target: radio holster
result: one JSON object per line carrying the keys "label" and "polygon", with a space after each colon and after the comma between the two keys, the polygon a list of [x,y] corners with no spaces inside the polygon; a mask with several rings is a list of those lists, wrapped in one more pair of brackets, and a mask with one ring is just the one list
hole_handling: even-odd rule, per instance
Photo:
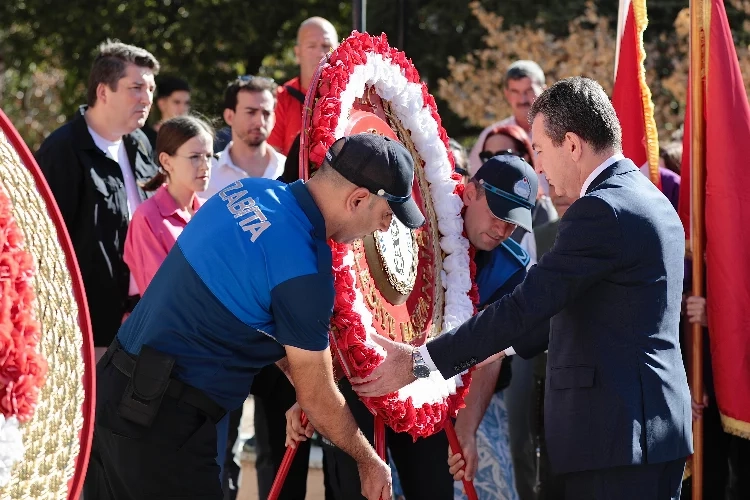
{"label": "radio holster", "polygon": [[128,384],[117,411],[122,418],[146,427],[150,427],[158,411],[166,391],[170,383],[170,378],[175,361],[174,357],[170,356],[148,346],[144,345],[136,361]]}

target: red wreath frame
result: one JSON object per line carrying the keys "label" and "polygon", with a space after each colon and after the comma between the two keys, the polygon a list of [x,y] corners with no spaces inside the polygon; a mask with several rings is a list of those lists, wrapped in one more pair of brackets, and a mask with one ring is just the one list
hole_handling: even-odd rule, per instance
{"label": "red wreath frame", "polygon": [[[328,149],[336,140],[334,133],[342,111],[340,96],[347,85],[353,68],[366,62],[367,53],[379,54],[400,67],[408,82],[420,85],[424,104],[437,124],[439,137],[445,147],[452,167],[454,158],[433,97],[419,77],[418,71],[404,53],[389,46],[386,35],[375,36],[354,31],[339,47],[322,60],[313,79],[306,97],[300,148],[300,178],[307,179],[310,162],[318,168]],[[347,376],[366,377],[383,361],[382,355],[370,345],[365,344],[366,334],[359,314],[351,310],[355,295],[353,278],[343,261],[349,250],[348,245],[331,242],[334,283],[336,298],[331,324],[336,355],[348,371]],[[393,394],[371,398],[360,398],[370,411],[383,418],[386,424],[397,432],[409,432],[414,439],[429,436],[443,429],[449,418],[455,416],[460,408],[465,406],[464,401],[471,379],[470,372],[462,376],[463,384],[456,393],[445,400],[445,405],[440,403],[426,404],[415,408],[410,398],[402,401]],[[470,244],[469,249],[471,288],[469,295],[476,314],[479,296],[476,284],[475,248]],[[460,176],[453,174],[453,179],[457,181],[454,193],[460,197],[465,187],[459,182]]]}

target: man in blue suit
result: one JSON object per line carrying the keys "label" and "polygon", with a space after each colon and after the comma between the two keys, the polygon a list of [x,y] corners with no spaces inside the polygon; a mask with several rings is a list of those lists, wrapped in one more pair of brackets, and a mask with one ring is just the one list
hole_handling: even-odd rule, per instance
{"label": "man in blue suit", "polygon": [[[691,412],[689,391],[679,345],[679,320],[683,274],[683,230],[673,206],[621,153],[621,128],[612,105],[598,82],[577,76],[558,82],[537,98],[530,111],[537,167],[561,195],[580,198],[573,203],[561,220],[555,243],[515,290],[462,325],[418,349],[378,338],[387,351],[387,358],[368,379],[353,381],[362,397],[387,393],[406,385],[425,372],[425,365],[449,377],[485,360],[516,353],[527,359],[548,347],[545,429],[551,466],[565,481],[566,499],[678,499],[686,458],[692,451]],[[532,334],[536,326],[552,318],[549,337]]]}

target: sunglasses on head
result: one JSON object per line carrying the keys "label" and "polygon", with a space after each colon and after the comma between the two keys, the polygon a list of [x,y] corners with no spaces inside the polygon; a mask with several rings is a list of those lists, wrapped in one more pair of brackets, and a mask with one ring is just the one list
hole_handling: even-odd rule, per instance
{"label": "sunglasses on head", "polygon": [[242,82],[249,82],[256,79],[262,81],[272,83],[275,81],[271,78],[262,76],[248,75],[241,75],[243,76],[238,76],[238,80]]}
{"label": "sunglasses on head", "polygon": [[490,159],[496,156],[506,155],[520,156],[522,159],[525,153],[517,152],[510,149],[505,149],[507,150],[502,150],[494,152],[488,151],[483,151],[479,153],[479,157],[482,161],[482,164],[486,162]]}

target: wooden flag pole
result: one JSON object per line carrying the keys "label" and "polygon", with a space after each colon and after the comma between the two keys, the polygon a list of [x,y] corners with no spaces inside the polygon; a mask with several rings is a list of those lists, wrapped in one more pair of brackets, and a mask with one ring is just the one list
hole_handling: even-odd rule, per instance
{"label": "wooden flag pole", "polygon": [[[705,48],[707,43],[707,34],[705,26],[706,0],[690,0],[690,56],[691,114],[690,118],[691,198],[691,221],[692,285],[692,295],[697,296],[704,296],[704,244],[705,238],[704,215],[705,183],[705,143],[704,86],[706,66]],[[699,323],[692,324],[691,389],[693,402],[702,404],[704,391],[703,382],[703,326]],[[703,482],[703,419],[693,420],[693,431],[694,451],[692,465],[692,500],[702,500]]]}

